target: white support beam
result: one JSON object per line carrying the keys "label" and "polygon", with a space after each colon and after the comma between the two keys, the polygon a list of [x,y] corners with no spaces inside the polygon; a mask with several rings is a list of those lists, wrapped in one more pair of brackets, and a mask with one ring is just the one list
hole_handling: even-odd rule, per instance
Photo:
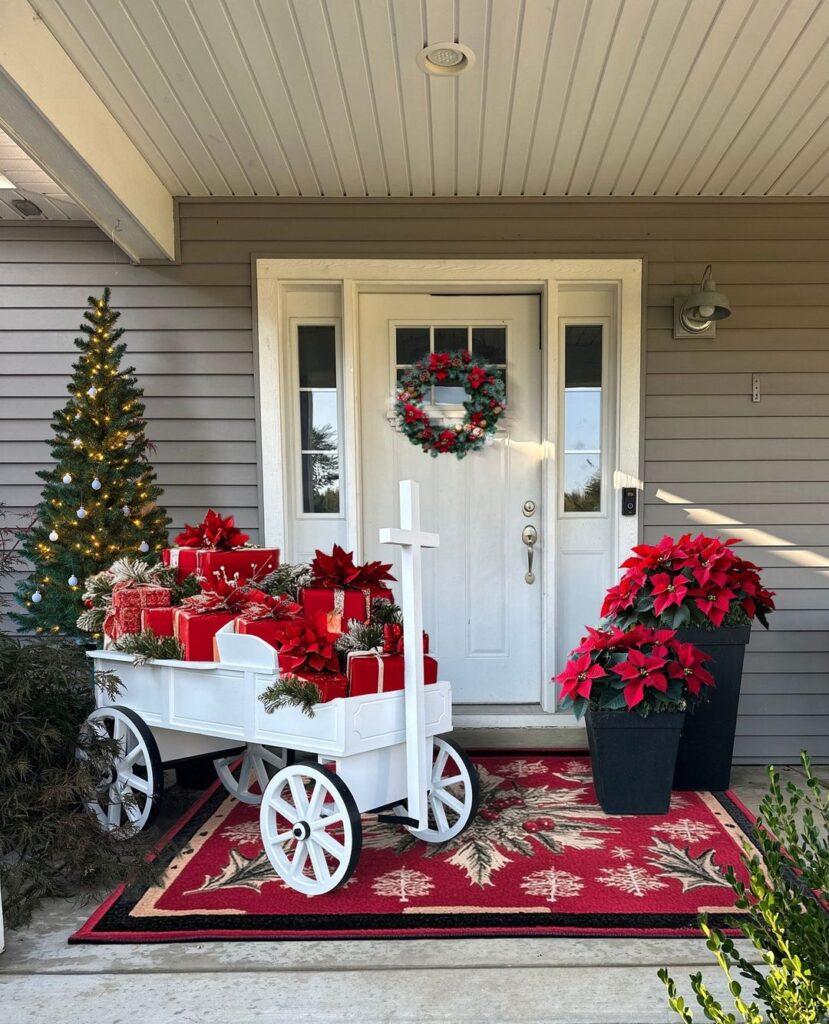
{"label": "white support beam", "polygon": [[0,0],[0,126],[44,169],[135,262],[167,262],[176,259],[175,210],[174,199],[27,0]]}

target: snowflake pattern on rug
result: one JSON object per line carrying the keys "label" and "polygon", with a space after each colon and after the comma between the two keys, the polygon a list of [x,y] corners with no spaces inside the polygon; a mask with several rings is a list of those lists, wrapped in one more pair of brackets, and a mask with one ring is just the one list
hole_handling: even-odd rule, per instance
{"label": "snowflake pattern on rug", "polygon": [[664,833],[672,840],[690,843],[711,838],[715,834],[716,830],[713,826],[687,818],[683,818],[676,822],[653,825],[651,831]]}

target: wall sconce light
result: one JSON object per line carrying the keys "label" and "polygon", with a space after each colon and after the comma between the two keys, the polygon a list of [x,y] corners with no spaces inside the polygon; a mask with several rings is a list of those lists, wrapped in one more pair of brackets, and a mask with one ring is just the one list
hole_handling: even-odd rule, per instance
{"label": "wall sconce light", "polygon": [[677,296],[674,300],[674,312],[673,335],[675,339],[702,337],[715,337],[715,322],[731,316],[731,305],[726,295],[718,290],[716,283],[711,277],[712,267],[710,263],[705,268],[700,286],[687,297]]}

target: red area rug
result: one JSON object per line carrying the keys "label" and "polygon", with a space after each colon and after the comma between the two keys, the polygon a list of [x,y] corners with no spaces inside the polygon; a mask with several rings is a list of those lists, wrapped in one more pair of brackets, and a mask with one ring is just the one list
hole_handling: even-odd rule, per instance
{"label": "red area rug", "polygon": [[161,849],[167,864],[163,887],[113,893],[72,938],[70,942],[127,942],[280,939],[565,935],[638,936],[697,936],[697,914],[703,910],[721,927],[733,913],[733,895],[723,876],[729,864],[745,879],[739,856],[752,824],[747,811],[730,793],[675,793],[668,816],[606,816],[596,803],[586,755],[525,753],[476,755],[482,793],[478,818],[462,835],[444,846],[430,846],[366,814],[362,853],[354,875],[341,890],[310,898],[285,887],[274,873],[259,841],[258,809],[232,800],[218,785],[209,790],[168,835],[181,852]]}

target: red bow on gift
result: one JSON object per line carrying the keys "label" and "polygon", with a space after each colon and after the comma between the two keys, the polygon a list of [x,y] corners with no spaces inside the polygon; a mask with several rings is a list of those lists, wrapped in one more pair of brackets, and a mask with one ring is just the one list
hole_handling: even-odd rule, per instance
{"label": "red bow on gift", "polygon": [[256,589],[238,585],[217,577],[215,581],[205,586],[201,593],[187,597],[182,603],[182,608],[199,613],[203,613],[225,611],[240,614],[248,605],[262,603],[268,599],[268,595]]}
{"label": "red bow on gift", "polygon": [[196,526],[185,524],[185,530],[175,538],[175,545],[182,547],[201,548],[224,551],[244,545],[249,539],[248,535],[236,529],[233,515],[224,517],[210,508],[201,523]]}
{"label": "red bow on gift", "polygon": [[250,604],[244,607],[240,613],[241,617],[249,621],[269,619],[284,620],[296,617],[301,610],[301,606],[293,602],[285,594],[274,597],[256,592],[261,595],[252,600]]}
{"label": "red bow on gift", "polygon": [[315,586],[342,589],[373,589],[381,586],[387,581],[396,580],[389,572],[392,563],[384,564],[378,561],[370,562],[360,566],[354,564],[353,553],[347,552],[341,547],[335,544],[330,555],[317,550],[311,568]]}
{"label": "red bow on gift", "polygon": [[337,637],[327,633],[320,625],[307,618],[292,618],[279,623],[276,638],[278,646],[280,670],[284,672],[337,670],[338,664],[333,646]]}

